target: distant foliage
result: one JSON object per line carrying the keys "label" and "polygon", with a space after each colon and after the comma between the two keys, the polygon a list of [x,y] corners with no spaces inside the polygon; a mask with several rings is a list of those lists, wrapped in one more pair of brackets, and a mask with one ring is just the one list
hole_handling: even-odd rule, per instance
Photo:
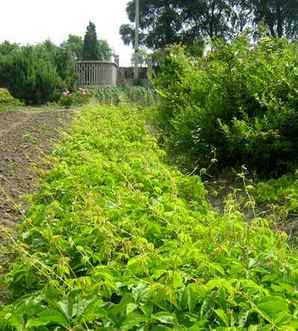
{"label": "distant foliage", "polygon": [[82,37],[80,36],[70,34],[68,37],[68,39],[61,44],[61,47],[66,50],[69,51],[75,60],[81,60],[83,57],[83,48],[84,42]]}
{"label": "distant foliage", "polygon": [[[207,38],[213,39],[220,37],[226,40],[231,40],[248,28],[254,32],[254,36],[257,37],[260,24],[264,26],[269,34],[274,37],[286,37],[290,39],[297,39],[298,35],[298,0],[189,0],[185,1],[169,0],[165,1],[157,0],[140,0],[140,44],[155,50],[170,45],[177,43],[192,47],[193,43],[201,42]],[[120,34],[125,44],[134,44],[135,27],[134,23],[135,19],[136,0],[130,0],[127,4],[127,13],[130,24],[123,24],[120,28]]]}
{"label": "distant foliage", "polygon": [[58,100],[63,90],[72,88],[76,78],[74,70],[74,64],[72,58],[67,50],[58,47],[48,41],[44,43],[36,46],[29,46],[21,47],[17,46],[8,48],[7,45],[2,52],[0,46],[0,86],[8,88],[14,97],[19,98],[27,104],[43,104],[49,102]]}
{"label": "distant foliage", "polygon": [[220,167],[225,166],[246,164],[251,168],[267,174],[273,170],[277,173],[286,171],[298,158],[298,51],[298,45],[283,39],[272,39],[265,37],[260,40],[257,45],[251,46],[247,37],[240,37],[230,44],[217,42],[207,57],[197,58],[186,56],[182,48],[176,47],[169,49],[167,55],[160,62],[154,82],[161,98],[160,115],[160,122],[164,132],[164,138],[178,156],[186,160],[188,164],[192,161],[204,166],[210,159],[210,153],[215,146]]}
{"label": "distant foliage", "polygon": [[111,87],[102,87],[94,90],[94,95],[99,103],[105,104],[116,105],[122,102],[128,102],[144,106],[149,106],[154,104],[157,100],[157,96],[154,90],[150,88],[146,88],[139,86],[133,86]]}

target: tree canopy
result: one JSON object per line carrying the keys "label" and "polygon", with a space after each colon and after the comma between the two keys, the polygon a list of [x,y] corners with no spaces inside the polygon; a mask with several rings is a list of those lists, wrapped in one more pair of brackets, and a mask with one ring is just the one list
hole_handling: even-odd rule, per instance
{"label": "tree canopy", "polygon": [[264,22],[267,27],[270,33],[273,37],[282,37],[284,36],[290,39],[298,38],[298,0],[253,0],[252,4],[254,12],[254,19],[256,24]]}
{"label": "tree canopy", "polygon": [[[262,22],[266,24],[270,32],[274,36],[285,36],[293,38],[297,35],[298,13],[298,4],[297,0],[254,0],[250,1],[240,0],[191,0],[187,1],[181,0],[140,0],[140,43],[152,49],[157,49],[169,44],[178,43],[191,44],[195,41],[211,38],[220,37],[226,40],[231,39],[242,31],[247,27],[257,30],[257,25]],[[120,33],[125,44],[133,44],[134,36],[134,24],[123,24],[120,29]],[[135,17],[135,0],[131,0],[127,6],[127,11],[130,21],[134,23]]]}
{"label": "tree canopy", "polygon": [[78,60],[82,59],[82,57],[84,42],[82,37],[75,35],[71,34],[67,37],[69,38],[61,44],[61,48],[62,47],[70,52],[75,59]]}
{"label": "tree canopy", "polygon": [[108,41],[102,40],[98,40],[95,23],[89,22],[85,36],[83,44],[82,55],[82,59],[85,60],[110,60],[112,55],[112,51],[107,42]]}

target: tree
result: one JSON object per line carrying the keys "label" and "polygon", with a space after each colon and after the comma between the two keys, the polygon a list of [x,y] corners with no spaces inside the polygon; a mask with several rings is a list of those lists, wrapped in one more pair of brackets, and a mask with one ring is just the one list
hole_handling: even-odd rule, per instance
{"label": "tree", "polygon": [[0,44],[0,56],[5,55],[3,56],[9,55],[14,51],[18,49],[19,47],[19,45],[15,43],[11,43],[8,41],[4,41],[4,42]]}
{"label": "tree", "polygon": [[112,51],[107,41],[105,40],[100,40],[102,39],[98,40],[98,60],[105,61],[110,61],[112,56]]}
{"label": "tree", "polygon": [[99,49],[95,23],[89,22],[89,25],[87,26],[87,30],[85,35],[83,49],[83,59],[86,60],[98,60],[98,57]]}
{"label": "tree", "polygon": [[[229,39],[246,27],[249,21],[251,9],[244,0],[193,0],[188,1],[178,0],[140,0],[140,27],[141,31],[140,38],[140,43],[152,49],[157,49],[173,43],[182,43],[190,46],[194,42],[198,42],[208,37],[210,38],[221,37],[225,39]],[[134,24],[126,24],[121,26],[120,33],[125,44],[133,43],[134,29]],[[127,6],[127,11],[130,21],[133,22],[135,18],[135,0],[131,0]]]}
{"label": "tree", "polygon": [[83,60],[95,60],[108,61],[110,60],[112,55],[112,51],[108,44],[108,42],[104,40],[98,40],[95,23],[89,22],[85,36],[83,45],[82,56]]}
{"label": "tree", "polygon": [[257,25],[262,22],[267,26],[270,33],[273,37],[282,37],[284,36],[290,39],[298,38],[298,0],[253,0],[252,2],[254,13],[254,23]]}
{"label": "tree", "polygon": [[67,37],[69,38],[61,44],[61,47],[69,51],[72,55],[75,60],[81,60],[83,56],[83,50],[84,42],[82,37],[75,35],[71,34]]}
{"label": "tree", "polygon": [[[181,43],[187,46],[207,39],[222,38],[225,40],[230,40],[248,27],[257,30],[260,23],[264,22],[267,26],[272,36],[285,36],[291,39],[297,38],[298,34],[298,0],[292,0],[187,0],[140,0],[140,44],[152,49],[162,48],[167,45],[175,43]],[[120,33],[125,44],[133,44],[134,38],[134,24],[125,24],[120,27]],[[133,23],[135,18],[135,0],[131,0],[127,6],[128,19]]]}

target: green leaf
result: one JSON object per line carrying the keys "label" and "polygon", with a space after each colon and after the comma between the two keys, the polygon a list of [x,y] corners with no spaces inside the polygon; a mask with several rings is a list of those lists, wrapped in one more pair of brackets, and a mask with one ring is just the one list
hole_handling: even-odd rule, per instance
{"label": "green leaf", "polygon": [[129,303],[126,307],[126,311],[127,315],[128,315],[133,312],[138,308],[138,305],[137,305],[133,303]]}
{"label": "green leaf", "polygon": [[63,314],[58,311],[52,309],[48,309],[48,310],[41,312],[39,317],[31,319],[27,322],[26,327],[29,328],[34,327],[49,326],[47,325],[60,326],[67,327],[68,325],[69,327],[68,322],[63,315]]}
{"label": "green leaf", "polygon": [[223,311],[225,310],[219,309],[215,309],[214,311],[216,314],[224,324],[225,326],[229,326],[229,319],[225,312]]}
{"label": "green leaf", "polygon": [[165,312],[161,312],[154,315],[153,318],[161,323],[165,324],[174,325],[176,321],[176,316],[173,314],[172,314]]}
{"label": "green leaf", "polygon": [[121,326],[121,330],[125,331],[127,330],[131,330],[134,328],[139,326],[144,323],[148,321],[148,318],[138,313],[133,313],[129,314],[124,322]]}
{"label": "green leaf", "polygon": [[284,325],[288,323],[291,319],[289,313],[289,309],[287,301],[283,298],[278,296],[268,296],[259,301],[256,305],[256,310],[263,318],[269,322],[274,325]]}

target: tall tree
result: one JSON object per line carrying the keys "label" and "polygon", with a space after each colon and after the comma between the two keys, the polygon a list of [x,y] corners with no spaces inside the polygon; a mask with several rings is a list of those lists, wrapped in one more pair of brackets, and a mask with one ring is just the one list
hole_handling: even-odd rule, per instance
{"label": "tall tree", "polygon": [[85,60],[93,60],[108,61],[110,60],[112,55],[112,51],[107,41],[99,39],[98,41],[98,39],[96,31],[96,27],[94,23],[90,22],[89,23],[85,36],[83,44],[82,55],[82,59]]}
{"label": "tall tree", "polygon": [[269,30],[271,35],[275,37],[282,37],[284,36],[293,39],[298,37],[298,0],[253,0],[252,2],[254,13],[255,20],[255,24],[259,24],[261,22],[265,23]]}
{"label": "tall tree", "polygon": [[98,41],[95,24],[90,21],[88,27],[87,25],[87,30],[85,35],[83,49],[83,59],[86,60],[98,60],[99,48]]}
{"label": "tall tree", "polygon": [[[248,1],[240,0],[140,0],[140,22],[141,34],[140,43],[148,47],[155,49],[162,47],[168,44],[180,42],[187,44],[210,37],[210,38],[221,37],[228,39],[238,32],[243,30],[248,23],[250,8],[244,4]],[[133,43],[133,24],[126,24],[121,26],[120,31],[123,40],[126,44]],[[127,6],[127,11],[130,21],[133,22],[135,18],[135,0],[131,0]]]}

